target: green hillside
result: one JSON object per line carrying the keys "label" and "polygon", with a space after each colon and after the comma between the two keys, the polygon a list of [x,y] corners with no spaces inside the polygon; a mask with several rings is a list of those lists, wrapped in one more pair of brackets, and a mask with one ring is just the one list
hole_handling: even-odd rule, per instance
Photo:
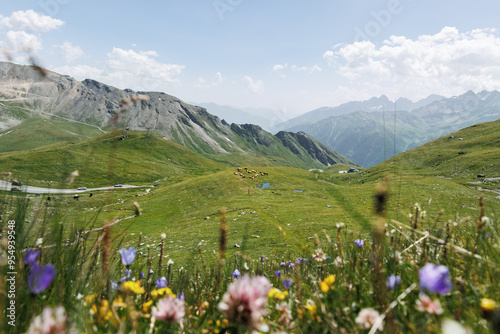
{"label": "green hillside", "polygon": [[32,185],[51,186],[61,186],[69,175],[76,170],[80,173],[75,185],[80,186],[99,186],[112,185],[118,183],[143,184],[166,179],[182,179],[187,176],[204,174],[219,170],[223,168],[220,164],[204,158],[182,146],[166,140],[140,132],[130,132],[125,140],[121,140],[122,136],[122,131],[114,131],[88,140],[76,142],[62,142],[30,150],[11,152],[0,154],[0,168],[2,172],[11,172],[15,177]]}
{"label": "green hillside", "polygon": [[0,152],[22,151],[40,147],[51,144],[57,143],[63,141],[76,141],[93,137],[103,133],[102,131],[95,127],[74,122],[69,122],[55,117],[41,118],[33,117],[27,119],[17,126],[4,131],[0,133],[1,138],[0,143]]}
{"label": "green hillside", "polygon": [[[352,237],[365,236],[372,230],[374,188],[383,177],[387,179],[389,189],[388,218],[407,223],[415,203],[420,203],[430,223],[435,220],[445,221],[477,216],[479,211],[479,193],[476,186],[463,181],[474,179],[478,171],[494,176],[494,167],[499,165],[497,121],[468,128],[454,134],[455,138],[444,137],[418,148],[399,155],[383,164],[351,174],[340,174],[339,170],[346,170],[350,165],[335,165],[320,172],[287,167],[267,167],[245,164],[248,170],[256,170],[251,174],[237,172],[236,167],[228,167],[204,158],[177,144],[139,132],[131,132],[127,140],[119,140],[121,132],[103,135],[77,144],[63,143],[25,152],[5,153],[0,156],[1,171],[13,171],[33,180],[54,180],[61,183],[72,170],[81,171],[76,183],[80,186],[107,185],[117,183],[150,184],[155,180],[168,179],[157,187],[115,190],[110,192],[96,192],[93,197],[82,196],[78,202],[65,195],[54,196],[50,205],[65,213],[65,219],[85,228],[118,218],[130,217],[114,225],[114,230],[125,245],[133,246],[139,243],[157,245],[163,232],[167,234],[167,253],[175,260],[187,264],[198,252],[199,243],[203,252],[211,252],[218,247],[220,208],[227,208],[229,254],[238,252],[255,257],[264,254],[301,254],[306,247],[310,252],[315,246],[315,233],[322,243],[329,243],[337,233],[336,223],[342,222],[347,225],[343,231]],[[494,219],[500,214],[500,201],[496,192],[484,192],[486,215]],[[138,202],[143,214],[134,218],[133,202]],[[269,188],[258,187],[262,183],[269,183]],[[252,181],[248,175],[260,174]],[[460,174],[469,169],[470,174]],[[467,154],[457,154],[463,150]]]}

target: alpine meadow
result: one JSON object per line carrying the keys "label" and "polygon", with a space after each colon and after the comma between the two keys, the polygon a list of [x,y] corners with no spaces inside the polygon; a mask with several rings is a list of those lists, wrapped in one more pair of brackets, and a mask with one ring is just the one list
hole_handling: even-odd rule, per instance
{"label": "alpine meadow", "polygon": [[[496,17],[480,12],[489,28],[445,28],[432,35],[443,19],[444,5],[429,6],[408,1],[377,1],[345,32],[359,8],[340,4],[300,6],[270,4],[265,13],[246,1],[214,1],[207,4],[163,4],[116,8],[90,1],[87,7],[72,1],[37,1],[38,12],[17,5],[0,12],[0,45],[5,59],[0,64],[0,333],[201,333],[445,333],[500,333],[500,64],[500,37],[495,28]],[[118,47],[100,57],[88,50],[101,50],[106,43],[130,45],[129,51]],[[429,12],[428,30],[410,19],[410,8],[421,20]],[[449,17],[450,24],[467,10],[461,2]],[[326,26],[339,35],[324,43]],[[168,64],[150,45],[173,57]],[[193,13],[194,6],[205,6],[204,15]],[[225,69],[208,79],[218,65]],[[308,56],[323,47],[323,55]],[[81,47],[69,42],[71,33]],[[106,19],[108,29],[98,29]],[[265,62],[266,71],[256,70]]]}

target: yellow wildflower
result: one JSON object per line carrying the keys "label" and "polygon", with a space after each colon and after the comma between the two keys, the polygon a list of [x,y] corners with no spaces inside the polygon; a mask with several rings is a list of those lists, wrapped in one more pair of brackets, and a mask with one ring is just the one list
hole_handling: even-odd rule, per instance
{"label": "yellow wildflower", "polygon": [[166,287],[164,287],[164,288],[152,290],[151,292],[151,296],[155,299],[166,296],[172,296],[174,299],[175,297],[176,296],[172,294],[172,290],[170,288]]}
{"label": "yellow wildflower", "polygon": [[99,315],[98,313],[99,320],[109,321],[108,320],[112,317],[112,312],[110,308],[109,309],[109,304],[108,300],[104,299],[101,301],[101,305],[99,309]]}
{"label": "yellow wildflower", "polygon": [[308,301],[307,299],[307,305],[305,305],[305,308],[308,310],[311,317],[313,318],[317,311],[317,307],[313,301],[309,299]]}
{"label": "yellow wildflower", "polygon": [[91,305],[96,302],[95,301],[97,297],[97,293],[96,293],[89,295],[85,297],[85,302],[87,306]]}
{"label": "yellow wildflower", "polygon": [[135,294],[142,294],[145,292],[144,288],[141,287],[141,285],[140,281],[135,282],[131,281],[127,281],[122,284],[122,289],[127,292],[131,292]]}
{"label": "yellow wildflower", "polygon": [[332,274],[327,277],[322,281],[319,283],[321,291],[324,293],[328,292],[331,288],[333,284],[335,281],[335,275]]}
{"label": "yellow wildflower", "polygon": [[482,298],[480,302],[480,306],[483,311],[492,311],[496,308],[496,304],[494,300],[486,298]]}
{"label": "yellow wildflower", "polygon": [[112,306],[115,309],[120,308],[124,308],[128,305],[125,304],[121,295],[120,295],[113,301]]}
{"label": "yellow wildflower", "polygon": [[273,298],[279,300],[284,300],[288,295],[288,291],[281,292],[279,289],[273,288],[269,291],[268,296],[269,298]]}
{"label": "yellow wildflower", "polygon": [[153,303],[153,300],[151,300],[145,303],[143,303],[142,308],[143,312],[145,313],[149,313],[150,310]]}

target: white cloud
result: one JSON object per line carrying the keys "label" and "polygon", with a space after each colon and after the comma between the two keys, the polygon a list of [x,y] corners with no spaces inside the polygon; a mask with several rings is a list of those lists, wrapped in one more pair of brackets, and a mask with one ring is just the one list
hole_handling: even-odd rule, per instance
{"label": "white cloud", "polygon": [[320,67],[317,65],[315,65],[311,67],[300,66],[296,65],[292,65],[291,68],[292,71],[301,72],[306,72],[310,74],[315,73],[313,72],[318,72],[322,71],[321,67]]}
{"label": "white cloud", "polygon": [[87,78],[94,79],[119,88],[130,88],[136,90],[164,90],[167,83],[173,83],[178,81],[177,77],[186,66],[182,65],[161,63],[152,57],[159,57],[156,51],[143,51],[125,50],[118,48],[114,48],[111,52],[107,54],[106,68],[101,69],[84,65],[57,67],[54,71],[70,75],[79,80]]}
{"label": "white cloud", "polygon": [[220,72],[216,72],[211,81],[207,81],[207,80],[201,77],[197,78],[198,79],[194,82],[194,86],[198,88],[206,88],[218,86],[224,82],[224,80],[225,80]]}
{"label": "white cloud", "polygon": [[259,80],[255,81],[251,77],[247,76],[245,76],[244,75],[243,80],[246,85],[246,88],[252,92],[257,94],[263,92],[263,81]]}
{"label": "white cloud", "polygon": [[141,51],[137,52],[133,50],[125,50],[115,47],[111,52],[107,54],[108,59],[107,63],[113,76],[120,77],[126,81],[130,81],[135,83],[139,80],[143,80],[159,84],[167,82],[177,82],[177,77],[185,67],[184,65],[159,63],[154,57],[158,57],[158,54],[154,51]]}
{"label": "white cloud", "polygon": [[83,56],[84,54],[83,50],[78,46],[73,46],[71,42],[66,41],[60,46],[61,52],[61,56],[67,63],[71,63],[77,60]]}
{"label": "white cloud", "polygon": [[104,78],[102,70],[97,68],[86,65],[82,65],[70,66],[64,66],[51,69],[58,73],[71,76],[79,80],[82,80],[88,78],[96,80],[101,80]]}
{"label": "white cloud", "polygon": [[55,19],[49,16],[43,15],[37,13],[33,10],[28,10],[26,11],[21,11],[13,12],[10,17],[0,17],[0,27],[4,27],[10,30],[15,30],[30,31],[34,32],[43,33],[58,28],[64,24],[64,22],[58,19]]}
{"label": "white cloud", "polygon": [[5,37],[5,43],[1,46],[12,52],[36,52],[42,48],[42,44],[41,40],[39,36],[21,31],[8,31]]}
{"label": "white cloud", "polygon": [[283,78],[286,78],[286,75],[280,72],[289,66],[288,65],[287,63],[283,64],[277,64],[273,66],[271,73],[274,73]]}
{"label": "white cloud", "polygon": [[475,90],[483,90],[500,89],[500,38],[495,35],[495,29],[478,29],[461,34],[455,27],[445,27],[438,33],[434,35],[423,35],[413,40],[402,36],[392,36],[378,47],[370,41],[363,41],[345,45],[337,46],[332,50],[326,51],[323,56],[330,64],[336,66],[338,73],[348,79],[360,89],[380,89],[381,91],[371,93],[374,95],[382,93],[393,92],[395,96],[404,96],[410,98],[421,98],[433,93],[448,95],[454,95],[470,89]]}
{"label": "white cloud", "polygon": [[287,62],[284,64],[278,64],[274,65],[270,73],[274,73],[283,78],[286,78],[286,75],[282,72],[287,69],[290,68],[291,71],[296,72],[304,72],[308,74],[312,74],[313,73],[322,71],[322,69],[319,65],[315,65],[311,67],[301,66],[294,64],[289,67]]}

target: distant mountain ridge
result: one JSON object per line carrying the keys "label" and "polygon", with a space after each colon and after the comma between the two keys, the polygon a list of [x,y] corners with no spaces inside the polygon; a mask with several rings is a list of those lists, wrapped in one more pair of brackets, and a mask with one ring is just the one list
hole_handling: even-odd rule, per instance
{"label": "distant mountain ridge", "polygon": [[454,132],[474,124],[497,120],[500,116],[500,91],[484,91],[476,93],[469,91],[461,95],[449,98],[437,95],[432,95],[425,99],[415,102],[405,99],[399,99],[394,103],[384,96],[359,102],[349,102],[333,108],[329,107],[317,109],[278,125],[277,129],[284,129],[288,131],[303,131],[309,134],[327,146],[347,157],[364,167],[371,167],[399,153],[416,147],[441,136]]}
{"label": "distant mountain ridge", "polygon": [[[280,164],[303,168],[326,166],[336,163],[354,163],[318,142],[310,136],[291,134],[284,140],[267,132],[258,126],[230,124],[207,112],[205,108],[188,104],[173,96],[159,92],[135,92],[129,89],[121,90],[90,79],[81,82],[69,77],[49,71],[45,77],[41,77],[32,67],[0,62],[0,123],[3,129],[9,129],[18,124],[28,117],[47,115],[54,115],[75,121],[97,126],[106,126],[119,108],[122,100],[140,94],[148,97],[148,100],[141,100],[129,105],[125,112],[121,114],[117,125],[119,129],[144,130],[153,131],[204,156],[229,161],[243,161],[248,158],[268,164]],[[22,115],[13,111],[14,107],[22,110]]]}

